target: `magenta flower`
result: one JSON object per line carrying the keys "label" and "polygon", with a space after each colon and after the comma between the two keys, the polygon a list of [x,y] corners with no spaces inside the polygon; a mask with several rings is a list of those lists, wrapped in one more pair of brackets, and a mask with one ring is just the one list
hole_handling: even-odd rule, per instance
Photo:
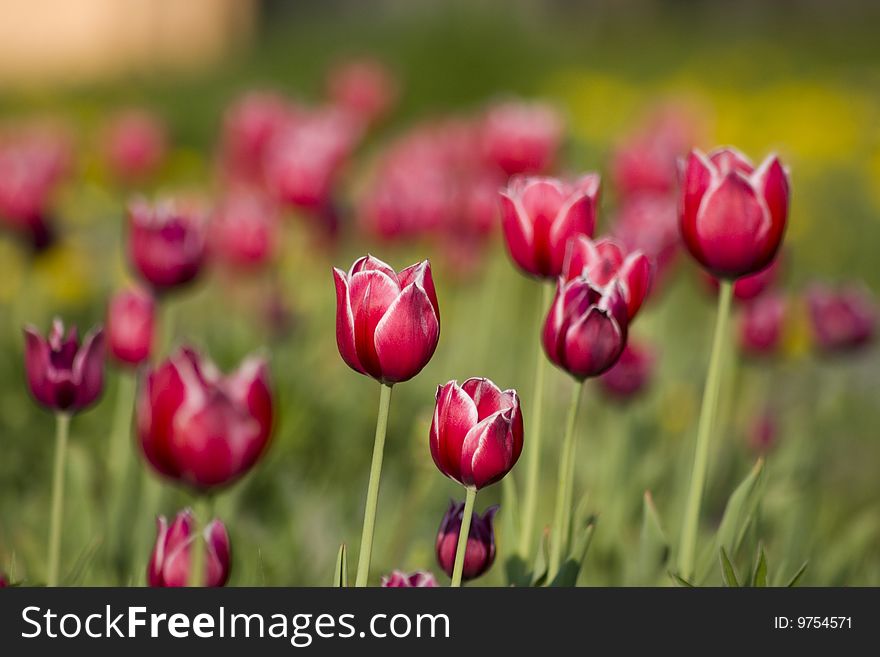
{"label": "magenta flower", "polygon": [[253,269],[265,264],[271,260],[277,248],[279,222],[277,206],[268,199],[253,190],[236,189],[225,198],[213,215],[210,227],[210,244],[214,252],[224,262],[238,269]]}
{"label": "magenta flower", "polygon": [[739,325],[739,342],[740,348],[745,354],[753,356],[766,356],[778,352],[783,336],[784,322],[787,311],[786,299],[780,294],[768,292],[747,304],[743,309]]}
{"label": "magenta flower", "polygon": [[609,397],[623,401],[628,400],[642,393],[650,383],[656,363],[656,354],[645,344],[640,345],[628,340],[626,345],[617,362],[606,372],[598,378],[602,389]]}
{"label": "magenta flower", "polygon": [[564,126],[562,118],[554,108],[542,103],[513,102],[500,103],[489,109],[483,129],[483,149],[486,159],[500,168],[508,175],[530,173],[541,173],[550,169],[555,161],[561,142]]}
{"label": "magenta flower", "polygon": [[110,354],[119,362],[130,365],[139,365],[149,359],[153,346],[155,330],[155,303],[152,296],[146,291],[136,288],[119,291],[111,300],[108,308],[107,325],[107,338]]}
{"label": "magenta flower", "polygon": [[223,523],[216,519],[207,524],[202,531],[203,542],[193,533],[195,522],[192,513],[188,508],[177,514],[170,526],[164,516],[157,517],[157,538],[147,570],[147,582],[150,587],[183,587],[189,584],[193,543],[197,545],[198,549],[205,549],[203,582],[205,587],[220,587],[225,585],[229,577],[231,565],[231,551],[229,538]]}
{"label": "magenta flower", "polygon": [[395,570],[390,575],[382,576],[381,587],[386,588],[430,588],[439,587],[435,578],[430,572],[424,571],[418,571],[408,574],[399,570]]}
{"label": "magenta flower", "polygon": [[[495,505],[488,508],[482,516],[473,513],[468,535],[462,575],[463,580],[475,579],[485,573],[493,564],[496,553],[493,524],[494,517],[499,507]],[[443,571],[451,577],[453,573],[454,564],[465,504],[451,500],[449,507],[441,523],[436,540],[435,547],[438,563]]]}
{"label": "magenta flower", "polygon": [[859,285],[849,284],[833,289],[821,284],[814,284],[808,289],[806,297],[814,342],[821,351],[828,353],[835,353],[855,350],[871,342],[874,337],[877,317],[877,310],[873,299],[867,289]]}
{"label": "magenta flower", "polygon": [[628,198],[621,204],[612,228],[612,235],[630,251],[640,250],[651,260],[653,274],[652,288],[656,289],[669,271],[674,263],[682,242],[678,226],[678,214],[676,200],[671,195],[642,193]]}
{"label": "magenta flower", "polygon": [[328,97],[334,104],[350,113],[365,125],[372,124],[385,116],[397,100],[398,94],[398,85],[392,74],[385,65],[378,61],[364,58],[341,62],[329,71],[326,83]]}
{"label": "magenta flower", "polygon": [[234,179],[255,183],[261,182],[263,177],[263,164],[268,147],[273,137],[296,111],[281,94],[271,91],[251,91],[246,93],[231,104],[224,114],[222,141],[222,161],[226,174]]}
{"label": "magenta flower", "polygon": [[92,329],[80,345],[75,327],[71,327],[65,337],[63,321],[56,318],[45,340],[32,325],[25,327],[25,367],[30,390],[35,399],[44,406],[54,411],[73,414],[87,408],[97,400],[103,389],[104,349],[104,331],[99,328]]}
{"label": "magenta flower", "polygon": [[165,125],[157,116],[145,110],[135,109],[125,111],[114,117],[107,127],[104,137],[105,158],[110,169],[117,177],[127,181],[136,181],[152,175],[162,163],[167,151],[167,137]]}

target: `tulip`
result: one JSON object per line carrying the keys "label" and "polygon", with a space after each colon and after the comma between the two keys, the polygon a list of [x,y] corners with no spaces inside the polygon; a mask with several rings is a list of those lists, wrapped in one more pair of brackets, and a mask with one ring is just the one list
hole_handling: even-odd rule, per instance
{"label": "tulip", "polygon": [[[747,302],[761,295],[775,283],[779,276],[781,258],[777,257],[764,269],[756,273],[737,279],[733,284],[733,297],[736,302]],[[717,292],[719,285],[719,280],[705,273],[708,282],[712,289]]]}
{"label": "tulip", "polygon": [[[494,536],[493,519],[499,507],[495,505],[487,509],[482,516],[473,512],[467,540],[462,576],[463,581],[474,579],[485,573],[493,564],[496,552]],[[465,503],[451,502],[440,526],[435,547],[438,562],[442,570],[452,577],[457,544],[460,533]]]}
{"label": "tulip", "polygon": [[152,205],[139,199],[129,205],[129,256],[139,275],[158,293],[167,291],[192,281],[201,270],[205,254],[206,220],[200,212],[171,200],[164,200]]}
{"label": "tulip", "polygon": [[272,91],[250,91],[238,99],[226,110],[223,123],[222,146],[222,155],[223,165],[229,175],[234,179],[256,183],[262,181],[264,159],[271,140],[295,111],[282,95]]}
{"label": "tulip", "polygon": [[267,199],[255,192],[236,190],[225,198],[213,216],[211,223],[211,245],[219,257],[225,262],[238,269],[252,269],[267,263],[273,256],[277,245],[278,235],[278,219],[276,206]]}
{"label": "tulip", "polygon": [[[170,525],[164,516],[157,517],[157,537],[147,570],[147,582],[150,587],[180,587],[187,586],[191,583],[208,587],[220,587],[225,585],[229,577],[231,565],[231,552],[229,538],[225,527],[221,521],[214,519],[203,528],[200,537],[196,527],[196,521],[191,511],[187,509],[178,513]],[[198,555],[192,555],[194,545],[199,550],[203,550],[202,561],[204,576],[198,580],[193,577],[191,568],[198,568]],[[191,558],[196,563],[191,565]]]}
{"label": "tulip", "polygon": [[594,242],[583,234],[570,239],[562,276],[568,281],[581,276],[585,277],[598,288],[607,286],[616,278],[627,309],[627,318],[629,322],[635,317],[646,297],[650,286],[651,274],[651,265],[648,258],[640,251],[633,251],[627,254],[624,247],[616,241],[606,238]]}
{"label": "tulip", "polygon": [[242,362],[237,370],[225,376],[208,360],[190,348],[184,347],[146,374],[136,405],[136,425],[141,448],[148,462],[159,474],[203,492],[229,485],[249,471],[264,453],[270,439],[273,419],[273,404],[266,362],[260,357],[251,357]]}
{"label": "tulip", "polygon": [[681,202],[680,227],[685,244],[695,259],[712,274],[723,279],[735,279],[761,271],[773,260],[782,241],[789,207],[789,186],[788,175],[776,155],[769,156],[756,170],[740,152],[725,147],[705,155],[696,149],[689,155],[683,173]]}
{"label": "tulip", "polygon": [[739,342],[740,348],[745,354],[753,356],[762,356],[771,355],[778,350],[783,336],[784,320],[786,313],[786,302],[783,296],[775,293],[767,293],[746,305],[740,318],[739,331]]}
{"label": "tulip", "polygon": [[417,571],[410,574],[405,573],[399,570],[395,570],[389,575],[383,576],[382,580],[381,587],[386,588],[419,588],[423,587],[428,588],[438,587],[436,579],[430,572],[424,571]]}
{"label": "tulip", "polygon": [[488,111],[483,129],[483,149],[487,161],[496,165],[508,175],[528,173],[542,173],[551,168],[558,153],[563,131],[563,120],[553,107],[540,103],[514,102],[499,103]]}
{"label": "tulip", "polygon": [[645,345],[638,345],[629,340],[616,364],[599,378],[602,389],[610,397],[621,401],[628,400],[643,392],[650,382],[655,365],[656,355]]}
{"label": "tulip", "polygon": [[835,290],[821,284],[814,284],[808,290],[806,296],[812,333],[815,345],[823,352],[831,354],[853,351],[870,343],[874,336],[877,317],[877,310],[873,299],[864,287],[853,284],[845,285]]}
{"label": "tulip", "polygon": [[136,366],[148,360],[152,351],[155,328],[155,303],[151,295],[145,291],[137,288],[132,288],[118,292],[110,301],[107,319],[107,337],[110,354],[120,363]]}
{"label": "tulip", "polygon": [[681,237],[678,227],[677,203],[671,195],[642,193],[627,198],[620,207],[612,228],[612,235],[630,251],[640,250],[648,257],[652,265],[653,277],[652,288],[656,289],[673,264],[681,246]]}
{"label": "tulip", "polygon": [[589,174],[570,184],[551,178],[535,178],[513,177],[506,190],[501,192],[502,226],[508,250],[513,260],[526,274],[543,278],[553,278],[561,274],[568,240],[577,235],[592,236],[595,224],[600,181],[598,174]]}
{"label": "tulip", "polygon": [[11,585],[5,573],[0,572],[0,588],[5,588]]}
{"label": "tulip", "polygon": [[333,103],[349,112],[366,125],[372,124],[386,115],[396,101],[398,94],[397,83],[390,71],[380,62],[369,59],[357,59],[338,64],[330,70],[327,80],[327,93]]}
{"label": "tulip", "polygon": [[167,150],[167,139],[165,127],[159,118],[144,110],[128,110],[113,118],[106,131],[104,138],[105,157],[112,172],[121,179],[131,181],[142,179],[154,173],[161,164]]}

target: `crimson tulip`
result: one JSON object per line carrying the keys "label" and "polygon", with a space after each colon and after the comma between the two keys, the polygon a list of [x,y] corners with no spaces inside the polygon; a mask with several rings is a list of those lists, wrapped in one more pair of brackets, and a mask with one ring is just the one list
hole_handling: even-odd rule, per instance
{"label": "crimson tulip", "polygon": [[147,373],[141,388],[136,408],[137,431],[141,448],[147,460],[158,473],[202,491],[228,485],[250,470],[265,451],[270,439],[273,419],[273,404],[266,362],[260,357],[251,357],[242,362],[237,370],[225,376],[208,360],[191,348],[184,347]]}
{"label": "crimson tulip", "polygon": [[[496,553],[493,524],[494,517],[499,507],[495,505],[488,508],[482,516],[473,512],[468,535],[462,575],[463,580],[475,579],[485,573],[493,564]],[[465,503],[457,503],[452,500],[439,528],[435,546],[438,563],[443,571],[452,577],[458,540],[461,527]]]}
{"label": "crimson tulip", "polygon": [[523,422],[518,394],[513,390],[501,391],[493,382],[484,378],[470,378],[459,387],[457,381],[451,381],[437,388],[435,409],[430,430],[430,447],[434,462],[443,474],[470,489],[478,490],[501,480],[518,461],[523,445]]}
{"label": "crimson tulip", "polygon": [[557,179],[534,177],[515,177],[511,179],[506,190],[501,192],[502,226],[508,250],[513,260],[525,273],[542,278],[554,278],[562,272],[568,240],[577,235],[592,236],[595,226],[600,180],[598,174],[588,174],[570,184]]}
{"label": "crimson tulip", "polygon": [[133,181],[142,179],[154,173],[161,164],[167,152],[167,138],[165,126],[157,116],[145,110],[134,109],[125,111],[114,117],[107,127],[104,137],[105,158],[110,169],[116,176],[124,180]]}
{"label": "crimson tulip", "polygon": [[234,101],[227,109],[224,115],[222,141],[222,162],[226,173],[234,179],[254,183],[262,181],[264,160],[271,140],[296,110],[282,95],[273,91],[249,91]]}
{"label": "crimson tulip", "polygon": [[739,344],[741,349],[745,354],[753,356],[770,355],[778,350],[783,337],[784,321],[787,310],[785,298],[781,294],[769,292],[752,301],[743,308],[739,326]]}
{"label": "crimson tulip", "polygon": [[603,390],[608,396],[622,401],[630,399],[643,392],[650,382],[656,362],[656,357],[654,353],[647,345],[634,343],[629,339],[617,362],[609,370],[599,377],[599,381]]}
{"label": "crimson tulip", "polygon": [[771,155],[756,169],[744,155],[732,148],[720,148],[706,155],[697,150],[692,151],[687,159],[683,173],[680,212],[680,230],[685,243],[694,258],[714,276],[725,279],[736,279],[761,271],[774,259],[782,241],[789,208],[789,176],[777,156]]}
{"label": "crimson tulip", "polygon": [[337,301],[336,332],[338,349],[343,359],[352,369],[386,384],[391,384],[409,380],[421,371],[431,358],[437,345],[440,329],[439,309],[430,266],[427,260],[408,267],[398,273],[384,262],[370,255],[357,259],[347,274],[338,268],[333,269]]}
{"label": "crimson tulip", "polygon": [[855,350],[871,342],[875,334],[877,315],[875,303],[867,290],[860,285],[848,284],[835,289],[822,284],[814,284],[808,290],[806,296],[812,333],[815,345],[822,351],[828,353],[835,353]]}
{"label": "crimson tulip", "polygon": [[107,337],[110,354],[121,363],[131,365],[139,365],[149,359],[153,347],[155,331],[155,303],[150,293],[138,288],[132,288],[118,292],[111,300],[108,308],[107,325]]}
{"label": "crimson tulip", "polygon": [[278,214],[276,205],[257,192],[243,189],[236,189],[224,198],[212,217],[211,226],[211,245],[214,251],[224,262],[238,269],[253,269],[270,261],[277,247],[278,235]]}
{"label": "crimson tulip", "polygon": [[99,397],[103,388],[104,350],[104,334],[101,328],[91,329],[81,344],[78,338],[76,327],[71,326],[65,337],[63,321],[56,318],[46,339],[35,328],[27,325],[24,330],[26,344],[25,355],[25,367],[30,390],[35,399],[44,406],[55,411],[68,414],[76,413],[92,405]]}
{"label": "crimson tulip", "polygon": [[231,565],[231,551],[229,538],[225,527],[222,522],[216,519],[207,524],[201,532],[203,540],[196,533],[195,520],[192,513],[188,508],[178,513],[170,525],[164,516],[157,517],[157,538],[147,570],[147,582],[150,587],[180,587],[187,586],[191,580],[190,573],[193,546],[205,550],[203,585],[209,587],[220,587],[225,585],[229,577]]}
{"label": "crimson tulip", "polygon": [[563,133],[564,123],[558,112],[552,107],[542,103],[534,103],[511,101],[497,104],[489,109],[486,116],[482,136],[483,149],[487,161],[496,165],[508,175],[545,172],[551,168],[558,153]]}
{"label": "crimson tulip", "polygon": [[439,586],[434,576],[430,572],[424,571],[418,571],[408,574],[399,570],[395,570],[389,575],[382,577],[381,587],[386,588],[432,588]]}

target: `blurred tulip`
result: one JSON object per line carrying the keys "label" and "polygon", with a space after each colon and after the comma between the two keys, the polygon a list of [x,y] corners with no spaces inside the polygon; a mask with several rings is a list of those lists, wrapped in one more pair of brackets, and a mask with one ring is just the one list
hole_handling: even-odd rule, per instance
{"label": "blurred tulip", "polygon": [[789,186],[788,175],[777,157],[771,154],[756,170],[742,153],[730,148],[722,148],[705,155],[696,149],[689,155],[683,173],[680,224],[683,239],[694,259],[718,278],[735,279],[758,272],[767,267],[776,255],[783,238],[789,208]]}
{"label": "blurred tulip", "polygon": [[[774,284],[778,278],[782,258],[780,254],[764,269],[756,273],[737,279],[733,285],[733,299],[740,302],[747,302],[757,297]],[[709,274],[704,272],[707,281],[713,291],[718,292],[718,280]]]}
{"label": "blurred tulip", "polygon": [[[496,552],[493,525],[493,519],[499,508],[496,504],[488,508],[482,516],[473,513],[468,535],[462,575],[463,580],[475,579],[485,573],[493,564]],[[443,571],[451,577],[453,573],[454,564],[465,504],[451,500],[449,507],[441,523],[436,541],[435,547],[438,563]]]}
{"label": "blurred tulip", "polygon": [[778,351],[782,341],[786,308],[786,299],[778,293],[769,292],[753,300],[744,307],[740,318],[739,329],[739,342],[740,348],[745,354],[753,356],[766,356],[774,354]]}
{"label": "blurred tulip", "polygon": [[594,241],[584,235],[579,235],[569,241],[562,274],[566,281],[582,276],[587,278],[597,288],[605,287],[615,279],[619,284],[627,309],[628,321],[632,321],[642,305],[649,291],[651,279],[651,265],[647,257],[640,251],[625,252],[625,247],[612,239],[605,238]]}
{"label": "blurred tulip", "polygon": [[529,173],[533,174],[547,172],[554,163],[561,143],[564,125],[561,116],[553,107],[539,102],[521,102],[513,101],[496,104],[488,110],[483,128],[483,149],[487,160],[496,165],[508,175]]}
{"label": "blurred tulip", "polygon": [[428,588],[438,587],[438,583],[432,574],[426,571],[417,571],[409,574],[396,570],[389,575],[382,577],[381,587],[386,588],[419,588],[423,587]]}
{"label": "blurred tulip", "polygon": [[518,395],[514,390],[501,391],[493,382],[484,378],[470,378],[460,386],[455,380],[437,388],[435,409],[430,431],[430,447],[434,462],[443,474],[470,489],[478,490],[501,480],[518,461],[523,445],[523,422]]}
{"label": "blurred tulip", "polygon": [[264,453],[270,439],[273,419],[273,405],[266,363],[262,358],[252,357],[245,360],[235,372],[225,376],[207,359],[202,357],[191,348],[183,348],[148,372],[141,387],[136,407],[137,430],[141,447],[146,458],[156,471],[169,478],[203,491],[228,485],[247,473]]}
{"label": "blurred tulip", "polygon": [[107,337],[110,354],[119,362],[130,365],[139,365],[149,359],[152,351],[155,329],[155,304],[151,295],[138,287],[119,291],[111,300],[108,308],[107,327]]}
{"label": "blurred tulip", "polygon": [[280,94],[270,91],[251,91],[238,98],[226,111],[224,116],[222,140],[222,158],[226,172],[232,177],[247,182],[261,182],[263,174],[263,164],[267,148],[272,138],[296,110]]}
{"label": "blurred tulip", "polygon": [[231,553],[229,537],[223,523],[216,519],[207,524],[202,531],[202,541],[194,532],[196,523],[191,511],[187,508],[177,514],[170,526],[164,516],[157,517],[157,538],[147,570],[147,582],[150,587],[183,587],[189,585],[192,547],[195,543],[198,549],[205,549],[203,585],[207,587],[220,587],[225,585],[229,577],[231,565]]}
{"label": "blurred tulip", "polygon": [[748,445],[751,450],[758,454],[765,454],[772,450],[777,444],[779,432],[777,418],[775,414],[768,410],[757,416],[752,422],[749,428],[748,435]]}
{"label": "blurred tulip", "polygon": [[627,307],[619,284],[615,278],[606,287],[597,287],[586,278],[580,277],[567,281],[560,277],[555,296],[544,324],[542,342],[549,360],[578,380],[598,376],[609,370],[619,359],[626,345],[628,328]]}
{"label": "blurred tulip", "polygon": [[874,336],[877,317],[877,310],[874,300],[866,288],[856,284],[848,284],[833,290],[824,284],[814,284],[807,290],[806,297],[814,342],[818,349],[827,353],[836,353],[854,350],[871,342]]}
{"label": "blurred tulip", "polygon": [[56,318],[46,340],[42,337],[34,327],[28,326],[24,330],[26,344],[25,353],[25,367],[30,390],[35,399],[45,407],[61,413],[72,414],[87,408],[97,400],[103,388],[104,352],[104,331],[99,328],[92,329],[80,345],[75,327],[71,327],[65,337],[63,321]]}
{"label": "blurred tulip", "polygon": [[327,80],[327,92],[330,99],[334,104],[345,109],[366,125],[372,124],[385,116],[397,100],[398,92],[397,83],[390,71],[379,61],[365,58],[343,62],[330,69]]}
{"label": "blurred tulip", "polygon": [[148,111],[136,109],[126,111],[114,117],[107,127],[104,136],[104,154],[109,168],[118,178],[128,181],[136,181],[152,175],[162,163],[167,151],[167,141],[166,128],[160,119]]}
{"label": "blurred tulip", "polygon": [[238,269],[253,269],[265,264],[271,260],[277,247],[279,221],[277,207],[270,201],[257,192],[250,190],[236,189],[227,195],[214,213],[210,225],[211,247],[221,260]]}
{"label": "blurred tulip", "polygon": [[657,289],[673,264],[682,241],[678,227],[678,213],[676,200],[670,195],[640,194],[626,199],[619,209],[612,230],[612,235],[631,251],[640,250],[651,260],[653,274],[652,289]]}
{"label": "blurred tulip", "polygon": [[152,205],[141,198],[131,203],[128,208],[129,220],[128,248],[131,261],[142,278],[157,292],[164,292],[192,281],[201,270],[205,256],[206,228],[206,217],[197,209],[166,198]]}
{"label": "blurred tulip", "polygon": [[5,573],[0,572],[0,588],[4,588],[9,587],[10,583]]}
{"label": "blurred tulip", "polygon": [[647,345],[635,343],[628,341],[616,364],[612,367],[599,378],[602,390],[610,397],[623,401],[628,400],[638,395],[645,390],[650,383],[655,366],[656,355]]}
{"label": "blurred tulip", "polygon": [[421,371],[431,358],[436,348],[440,330],[440,315],[429,262],[425,261],[411,266],[398,273],[385,263],[369,255],[356,260],[348,274],[337,268],[333,269],[337,300],[336,333],[338,349],[343,359],[352,369],[386,384],[391,384],[409,380]]}
{"label": "blurred tulip", "polygon": [[525,273],[542,278],[552,278],[561,274],[568,241],[576,235],[592,236],[595,226],[600,180],[598,174],[587,174],[570,185],[554,178],[516,177],[511,179],[506,190],[501,191],[502,225],[508,250],[513,260]]}

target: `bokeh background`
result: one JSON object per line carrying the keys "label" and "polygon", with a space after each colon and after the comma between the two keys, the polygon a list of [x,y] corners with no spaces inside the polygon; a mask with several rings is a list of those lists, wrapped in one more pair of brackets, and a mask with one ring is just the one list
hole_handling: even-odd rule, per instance
{"label": "bokeh background", "polygon": [[[51,248],[36,255],[8,232],[0,240],[0,455],[0,568],[24,582],[41,582],[52,455],[53,418],[31,401],[24,382],[21,325],[28,321],[45,328],[55,314],[84,327],[104,320],[108,296],[132,278],[125,256],[125,204],[134,193],[222,196],[215,157],[227,106],[248,89],[272,89],[309,104],[324,98],[327,71],[344,58],[371,56],[386,64],[400,87],[396,105],[357,148],[335,190],[341,227],[331,242],[295,211],[285,211],[276,262],[247,276],[215,265],[195,286],[172,297],[173,343],[196,343],[227,369],[258,348],[268,352],[280,411],[273,445],[255,471],[217,499],[217,512],[229,525],[234,551],[233,585],[329,585],[340,542],[357,551],[379,386],[345,367],[334,345],[335,301],[329,266],[347,267],[367,250],[399,268],[426,257],[432,260],[443,322],[437,355],[415,380],[394,388],[371,579],[394,568],[438,570],[433,553],[435,533],[449,497],[463,497],[459,487],[438,474],[428,452],[427,434],[437,384],[480,374],[521,392],[528,427],[539,314],[539,286],[514,270],[496,229],[476,254],[461,253],[436,236],[387,241],[363,231],[358,211],[387,145],[423,122],[478,114],[499,98],[541,99],[558,108],[567,124],[557,172],[601,171],[605,178],[599,230],[608,229],[620,206],[609,172],[615,149],[663,110],[679,113],[698,147],[733,143],[757,159],[777,150],[792,171],[793,202],[779,286],[790,298],[784,347],[775,358],[752,362],[731,350],[704,511],[706,544],[732,490],[762,452],[767,459],[761,511],[748,540],[765,545],[773,582],[782,583],[807,559],[804,585],[880,585],[880,442],[880,356],[876,347],[837,357],[821,356],[811,345],[801,294],[812,281],[857,281],[876,292],[880,281],[880,51],[876,39],[880,7],[869,2],[663,2],[658,0],[519,2],[233,2],[100,1],[1,0],[0,10],[0,125],[7,136],[37,124],[61,131],[70,144],[71,170],[51,200],[59,238]],[[632,337],[656,351],[656,368],[645,394],[621,404],[590,384],[580,421],[577,489],[599,520],[581,584],[673,584],[669,577],[638,581],[636,559],[644,490],[650,490],[673,550],[678,537],[715,301],[696,266],[683,253],[632,330]],[[107,560],[107,501],[119,496],[107,472],[119,370],[110,364],[103,402],[73,422],[62,563],[69,584],[141,583],[154,536],[154,513],[172,513],[190,501],[186,492],[148,478],[126,520],[132,557],[122,573]],[[156,174],[135,183],[119,183],[101,158],[101,135],[111,117],[129,107],[147,108],[167,125],[168,152]],[[554,369],[548,379],[541,523],[551,515],[557,450],[571,381]],[[479,583],[504,585],[504,561],[514,541],[501,519],[498,562]],[[769,412],[773,417],[772,446],[756,448],[754,425]],[[479,495],[479,509],[501,500],[501,485]],[[512,474],[521,488],[523,465]]]}

